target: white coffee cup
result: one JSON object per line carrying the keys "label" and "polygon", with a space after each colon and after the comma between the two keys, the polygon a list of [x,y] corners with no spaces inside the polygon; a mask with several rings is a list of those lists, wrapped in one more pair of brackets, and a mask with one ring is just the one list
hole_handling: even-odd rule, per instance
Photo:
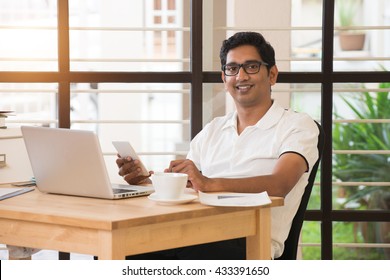
{"label": "white coffee cup", "polygon": [[159,199],[163,199],[172,200],[179,199],[184,193],[188,179],[188,175],[183,173],[173,173],[157,172],[152,174],[151,178],[156,195]]}

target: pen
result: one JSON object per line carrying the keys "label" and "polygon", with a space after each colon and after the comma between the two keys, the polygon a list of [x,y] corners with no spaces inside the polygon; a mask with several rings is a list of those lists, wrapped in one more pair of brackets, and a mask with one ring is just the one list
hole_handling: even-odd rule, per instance
{"label": "pen", "polygon": [[220,195],[216,197],[219,199],[232,198],[245,197],[243,196],[236,196],[232,195],[234,196],[228,195]]}

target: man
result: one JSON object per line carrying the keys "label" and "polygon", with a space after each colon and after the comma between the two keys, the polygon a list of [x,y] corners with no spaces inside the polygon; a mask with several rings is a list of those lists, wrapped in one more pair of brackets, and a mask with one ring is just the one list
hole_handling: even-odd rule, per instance
{"label": "man", "polygon": [[[272,257],[277,258],[282,254],[285,240],[288,235],[293,218],[297,210],[311,170],[318,157],[317,144],[319,131],[313,120],[306,114],[285,110],[271,98],[271,88],[276,82],[278,74],[273,47],[267,42],[261,34],[253,32],[239,32],[223,42],[220,53],[222,69],[222,79],[226,89],[234,100],[236,111],[225,116],[216,118],[206,125],[198,135],[191,141],[190,150],[185,160],[173,160],[166,171],[184,173],[188,174],[188,186],[204,192],[219,191],[256,193],[266,191],[272,196],[280,196],[285,198],[285,206],[271,209],[272,221]],[[164,251],[163,254],[182,259],[245,259],[245,239],[236,239]],[[132,184],[142,182],[147,178],[139,176],[140,169],[136,160],[118,158],[119,173],[127,182]]]}

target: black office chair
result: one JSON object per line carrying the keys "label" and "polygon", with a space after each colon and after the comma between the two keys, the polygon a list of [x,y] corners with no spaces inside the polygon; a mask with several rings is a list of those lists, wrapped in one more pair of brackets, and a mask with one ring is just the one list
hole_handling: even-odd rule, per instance
{"label": "black office chair", "polygon": [[320,124],[316,122],[319,130],[318,145],[319,157],[313,168],[311,172],[300,204],[296,214],[294,217],[290,231],[288,236],[284,244],[285,245],[283,253],[279,258],[276,258],[276,260],[296,260],[300,233],[303,224],[304,216],[308,203],[314,183],[320,160],[321,159],[324,145],[324,138],[325,138],[323,129]]}

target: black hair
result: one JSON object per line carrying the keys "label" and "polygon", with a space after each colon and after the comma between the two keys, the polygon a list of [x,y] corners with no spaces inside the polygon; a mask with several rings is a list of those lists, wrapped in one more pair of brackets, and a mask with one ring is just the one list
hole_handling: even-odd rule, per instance
{"label": "black hair", "polygon": [[273,48],[270,43],[266,41],[262,34],[255,32],[238,32],[227,39],[223,41],[220,51],[220,56],[221,66],[226,64],[227,55],[230,50],[240,46],[247,45],[254,46],[264,62],[268,64],[267,68],[269,69],[275,65],[275,52]]}

